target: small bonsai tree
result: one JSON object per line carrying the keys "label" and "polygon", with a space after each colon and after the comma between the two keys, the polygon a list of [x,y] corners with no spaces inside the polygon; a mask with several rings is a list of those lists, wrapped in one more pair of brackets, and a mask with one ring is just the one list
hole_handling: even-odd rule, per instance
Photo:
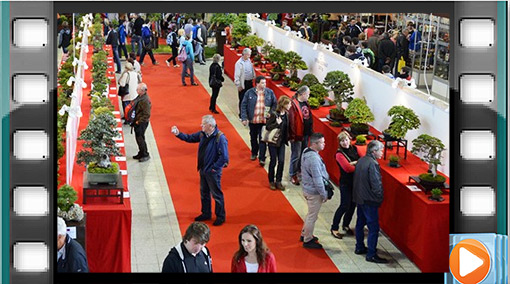
{"label": "small bonsai tree", "polygon": [[287,66],[290,71],[290,77],[293,78],[297,79],[297,70],[308,70],[308,68],[305,62],[303,61],[301,56],[297,53],[293,51],[289,51],[285,54]]}
{"label": "small bonsai tree", "polygon": [[365,99],[355,98],[349,104],[344,113],[344,114],[348,119],[351,123],[351,131],[355,134],[360,133],[367,133],[369,129],[367,123],[372,121],[375,119],[373,114],[370,109],[366,104]]}
{"label": "small bonsai tree", "polygon": [[255,35],[250,35],[245,37],[240,40],[240,45],[248,47],[252,49],[252,55],[254,55],[254,56],[258,54],[257,47],[263,45],[265,41],[261,38]]}
{"label": "small bonsai tree", "polygon": [[267,58],[272,62],[276,64],[276,66],[272,69],[272,73],[279,73],[284,72],[287,67],[287,59],[285,55],[285,51],[281,50],[282,49],[273,48],[269,53],[268,57]]}
{"label": "small bonsai tree", "polygon": [[442,190],[438,188],[435,188],[431,190],[431,192],[432,198],[437,199],[439,199],[442,194]]}
{"label": "small bonsai tree", "polygon": [[401,158],[395,155],[390,155],[389,158],[389,166],[392,167],[398,167],[400,159]]}
{"label": "small bonsai tree", "polygon": [[360,135],[356,136],[356,144],[360,145],[364,145],[366,144],[366,140],[367,140],[365,136],[366,135]]}
{"label": "small bonsai tree", "polygon": [[74,203],[78,198],[77,192],[76,192],[72,186],[66,184],[61,187],[60,188],[57,192],[57,205],[60,210],[66,212],[71,208]]}
{"label": "small bonsai tree", "polygon": [[[412,141],[413,145],[411,152],[417,155],[422,155],[421,159],[429,164],[429,173],[432,178],[436,179],[437,175],[437,166],[441,164],[441,156],[442,152],[446,149],[444,145],[441,140],[435,137],[431,136],[427,134],[422,134]],[[442,181],[444,182],[444,177],[440,176]],[[421,174],[419,178],[423,179]]]}
{"label": "small bonsai tree", "polygon": [[[77,164],[83,165],[82,164],[104,168],[110,168],[109,157],[113,155],[120,155],[120,152],[113,139],[120,134],[116,128],[117,123],[113,114],[107,107],[100,107],[95,110],[93,115],[88,125],[80,134],[78,139],[86,141],[83,144],[83,149],[77,154]],[[103,162],[106,156],[107,163]]]}
{"label": "small bonsai tree", "polygon": [[353,93],[354,95],[353,86],[351,82],[349,76],[345,73],[341,71],[332,71],[327,73],[323,83],[325,87],[330,89],[334,94],[335,98],[335,102],[339,110],[343,102],[350,103],[353,99]]}
{"label": "small bonsai tree", "polygon": [[337,121],[334,121],[330,122],[330,125],[333,127],[340,127],[343,125],[339,122]]}
{"label": "small bonsai tree", "polygon": [[236,43],[240,44],[241,39],[242,39],[248,35],[251,31],[251,27],[247,24],[246,20],[242,20],[242,19],[238,17],[233,23],[232,35],[233,39]]}
{"label": "small bonsai tree", "polygon": [[306,85],[306,86],[310,87],[317,84],[320,84],[319,80],[317,78],[314,74],[310,73],[309,73],[305,75],[304,76],[301,81],[299,85],[299,87]]}
{"label": "small bonsai tree", "polygon": [[420,120],[413,110],[403,106],[394,106],[388,110],[388,114],[391,118],[391,122],[386,132],[392,136],[398,139],[404,138],[406,134],[409,130],[416,129],[420,126],[421,123]]}
{"label": "small bonsai tree", "polygon": [[310,87],[310,95],[312,98],[316,98],[321,105],[324,104],[325,100],[325,96],[326,98],[328,96],[328,92],[324,87],[323,85],[319,83],[320,84],[315,84],[311,86]]}
{"label": "small bonsai tree", "polygon": [[320,106],[320,104],[318,99],[314,97],[310,97],[308,100],[309,103],[311,108],[314,109],[318,109]]}

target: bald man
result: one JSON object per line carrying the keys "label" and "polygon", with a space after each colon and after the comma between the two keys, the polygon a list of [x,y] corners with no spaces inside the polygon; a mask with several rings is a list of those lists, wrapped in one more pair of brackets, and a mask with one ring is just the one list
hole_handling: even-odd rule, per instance
{"label": "bald man", "polygon": [[137,85],[137,91],[138,95],[137,99],[138,101],[135,108],[134,128],[135,132],[135,137],[139,150],[138,154],[132,157],[139,160],[139,162],[144,162],[150,159],[145,138],[145,132],[148,126],[150,118],[151,112],[151,102],[149,97],[147,93],[147,86],[144,82]]}

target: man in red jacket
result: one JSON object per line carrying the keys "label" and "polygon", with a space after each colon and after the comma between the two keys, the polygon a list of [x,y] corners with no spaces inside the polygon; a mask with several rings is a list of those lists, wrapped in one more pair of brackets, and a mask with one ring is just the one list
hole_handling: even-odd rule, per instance
{"label": "man in red jacket", "polygon": [[302,152],[308,145],[310,136],[313,132],[313,121],[311,113],[311,109],[308,100],[310,93],[309,87],[305,85],[299,88],[295,96],[293,97],[291,107],[288,114],[289,120],[289,140],[291,143],[291,163],[289,169],[289,173],[291,181],[294,185],[299,185],[299,177],[301,165],[300,164]]}

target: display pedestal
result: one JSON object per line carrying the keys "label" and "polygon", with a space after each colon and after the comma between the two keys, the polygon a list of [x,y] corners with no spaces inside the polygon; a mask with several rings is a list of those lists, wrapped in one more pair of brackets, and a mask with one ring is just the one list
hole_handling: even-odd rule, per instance
{"label": "display pedestal", "polygon": [[89,183],[88,178],[88,174],[86,171],[83,177],[83,204],[87,204],[87,198],[96,197],[120,197],[120,203],[123,204],[124,194],[123,195],[124,189],[121,172],[117,176],[117,181],[115,185],[107,184],[96,184],[94,185]]}

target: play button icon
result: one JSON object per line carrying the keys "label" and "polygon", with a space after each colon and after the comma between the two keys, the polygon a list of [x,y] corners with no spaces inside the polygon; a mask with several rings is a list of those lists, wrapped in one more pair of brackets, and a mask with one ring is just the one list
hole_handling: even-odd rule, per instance
{"label": "play button icon", "polygon": [[477,284],[484,280],[490,271],[491,261],[489,252],[483,244],[477,240],[473,239],[465,239],[456,244],[450,255],[450,271],[457,281],[463,284]]}

